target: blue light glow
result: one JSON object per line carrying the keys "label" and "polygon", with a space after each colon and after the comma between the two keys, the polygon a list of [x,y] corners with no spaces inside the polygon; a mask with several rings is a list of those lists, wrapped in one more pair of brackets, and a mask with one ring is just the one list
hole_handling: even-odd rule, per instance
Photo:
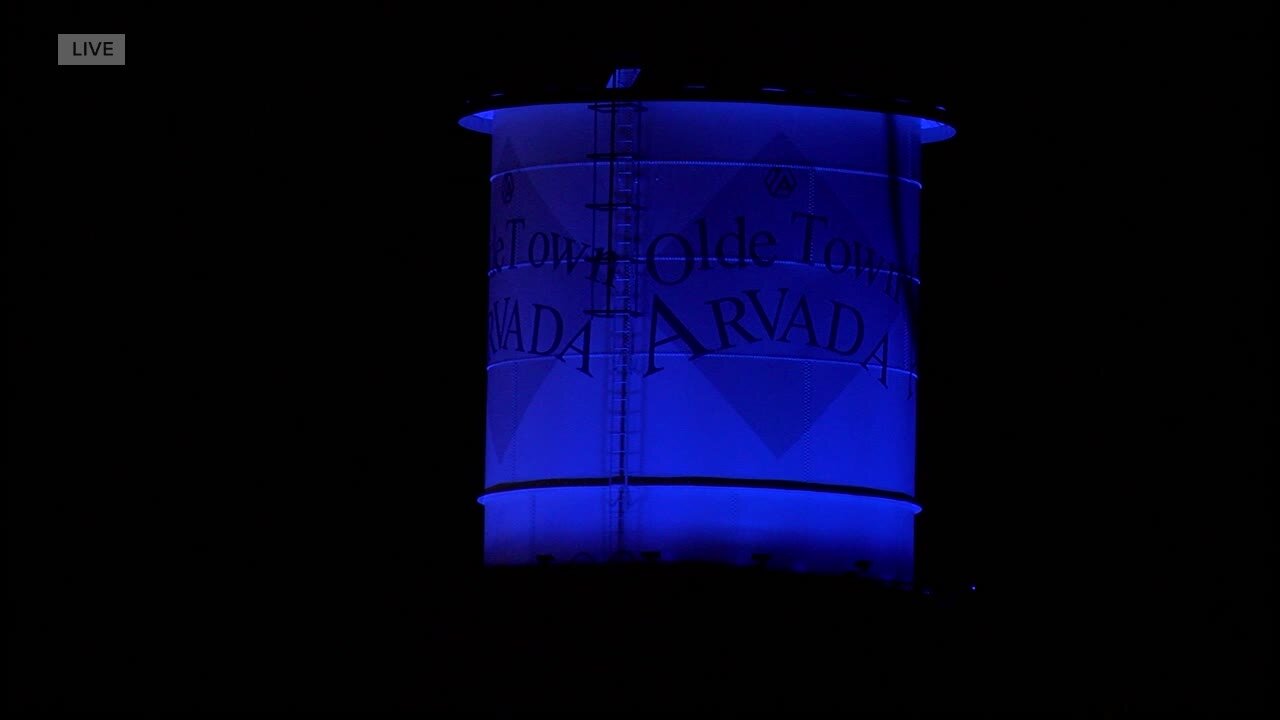
{"label": "blue light glow", "polygon": [[633,102],[521,106],[472,115],[462,124],[494,134],[490,230],[486,492],[486,558],[489,563],[536,563],[538,557],[605,559],[653,550],[665,561],[691,560],[751,564],[753,555],[768,554],[770,567],[841,573],[869,560],[873,576],[907,581],[912,575],[916,363],[911,313],[918,283],[919,147],[946,125],[855,110],[721,102]]}

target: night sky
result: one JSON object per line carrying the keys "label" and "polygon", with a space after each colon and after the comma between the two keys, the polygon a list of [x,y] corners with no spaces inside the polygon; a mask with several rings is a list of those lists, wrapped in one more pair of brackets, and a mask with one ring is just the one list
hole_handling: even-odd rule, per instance
{"label": "night sky", "polygon": [[[952,110],[958,137],[925,148],[921,273],[918,576],[941,587],[976,585],[996,637],[1018,638],[1021,663],[1045,667],[1053,689],[1018,696],[1022,707],[1257,708],[1272,705],[1272,149],[1271,15],[1262,9],[1204,14],[1167,10],[1127,18],[1075,6],[1028,16],[851,10],[852,21],[825,19],[823,5],[693,16],[678,7],[588,17],[540,9],[295,7],[69,3],[64,11],[14,6],[6,22],[8,433],[6,457],[11,708],[332,707],[319,684],[372,682],[356,669],[369,659],[403,669],[451,644],[363,639],[312,673],[318,646],[289,638],[356,635],[371,621],[392,637],[399,617],[480,623],[456,598],[479,592],[483,478],[488,138],[456,126],[463,96],[505,86],[603,81],[614,63],[727,82],[837,86],[937,100]],[[56,67],[57,32],[127,33],[126,68]],[[405,688],[444,682],[408,673],[378,680],[430,706]],[[1107,677],[1076,676],[1075,656],[1108,659]],[[941,704],[954,709],[1000,706],[999,690]],[[497,675],[510,640],[480,633],[472,640],[493,653]],[[375,707],[386,694],[343,694],[352,707]],[[511,594],[492,605],[517,614],[524,599]]]}

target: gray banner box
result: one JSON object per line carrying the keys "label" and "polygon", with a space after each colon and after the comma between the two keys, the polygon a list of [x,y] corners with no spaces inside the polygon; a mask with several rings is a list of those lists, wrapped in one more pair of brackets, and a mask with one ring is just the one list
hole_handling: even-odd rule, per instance
{"label": "gray banner box", "polygon": [[58,34],[58,65],[125,65],[125,34]]}

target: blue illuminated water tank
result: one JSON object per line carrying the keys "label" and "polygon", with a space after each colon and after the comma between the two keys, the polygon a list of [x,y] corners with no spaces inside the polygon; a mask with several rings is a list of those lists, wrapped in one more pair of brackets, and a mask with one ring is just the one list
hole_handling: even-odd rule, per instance
{"label": "blue illuminated water tank", "polygon": [[558,562],[600,562],[655,553],[664,561],[705,561],[823,571],[848,571],[869,560],[873,576],[910,580],[913,558],[916,352],[912,329],[917,286],[921,144],[950,136],[951,128],[936,120],[877,110],[722,99],[647,99],[633,90],[597,92],[599,97],[496,105],[465,117],[462,125],[493,134],[489,243],[488,374],[484,556],[490,564],[524,564],[550,554]]}

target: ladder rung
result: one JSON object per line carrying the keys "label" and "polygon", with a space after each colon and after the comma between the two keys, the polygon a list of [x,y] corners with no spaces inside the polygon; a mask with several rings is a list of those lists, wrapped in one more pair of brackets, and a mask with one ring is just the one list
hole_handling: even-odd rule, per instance
{"label": "ladder rung", "polygon": [[589,104],[588,108],[595,111],[613,113],[622,110],[633,110],[637,112],[644,112],[645,108],[642,103],[635,101],[609,101]]}

